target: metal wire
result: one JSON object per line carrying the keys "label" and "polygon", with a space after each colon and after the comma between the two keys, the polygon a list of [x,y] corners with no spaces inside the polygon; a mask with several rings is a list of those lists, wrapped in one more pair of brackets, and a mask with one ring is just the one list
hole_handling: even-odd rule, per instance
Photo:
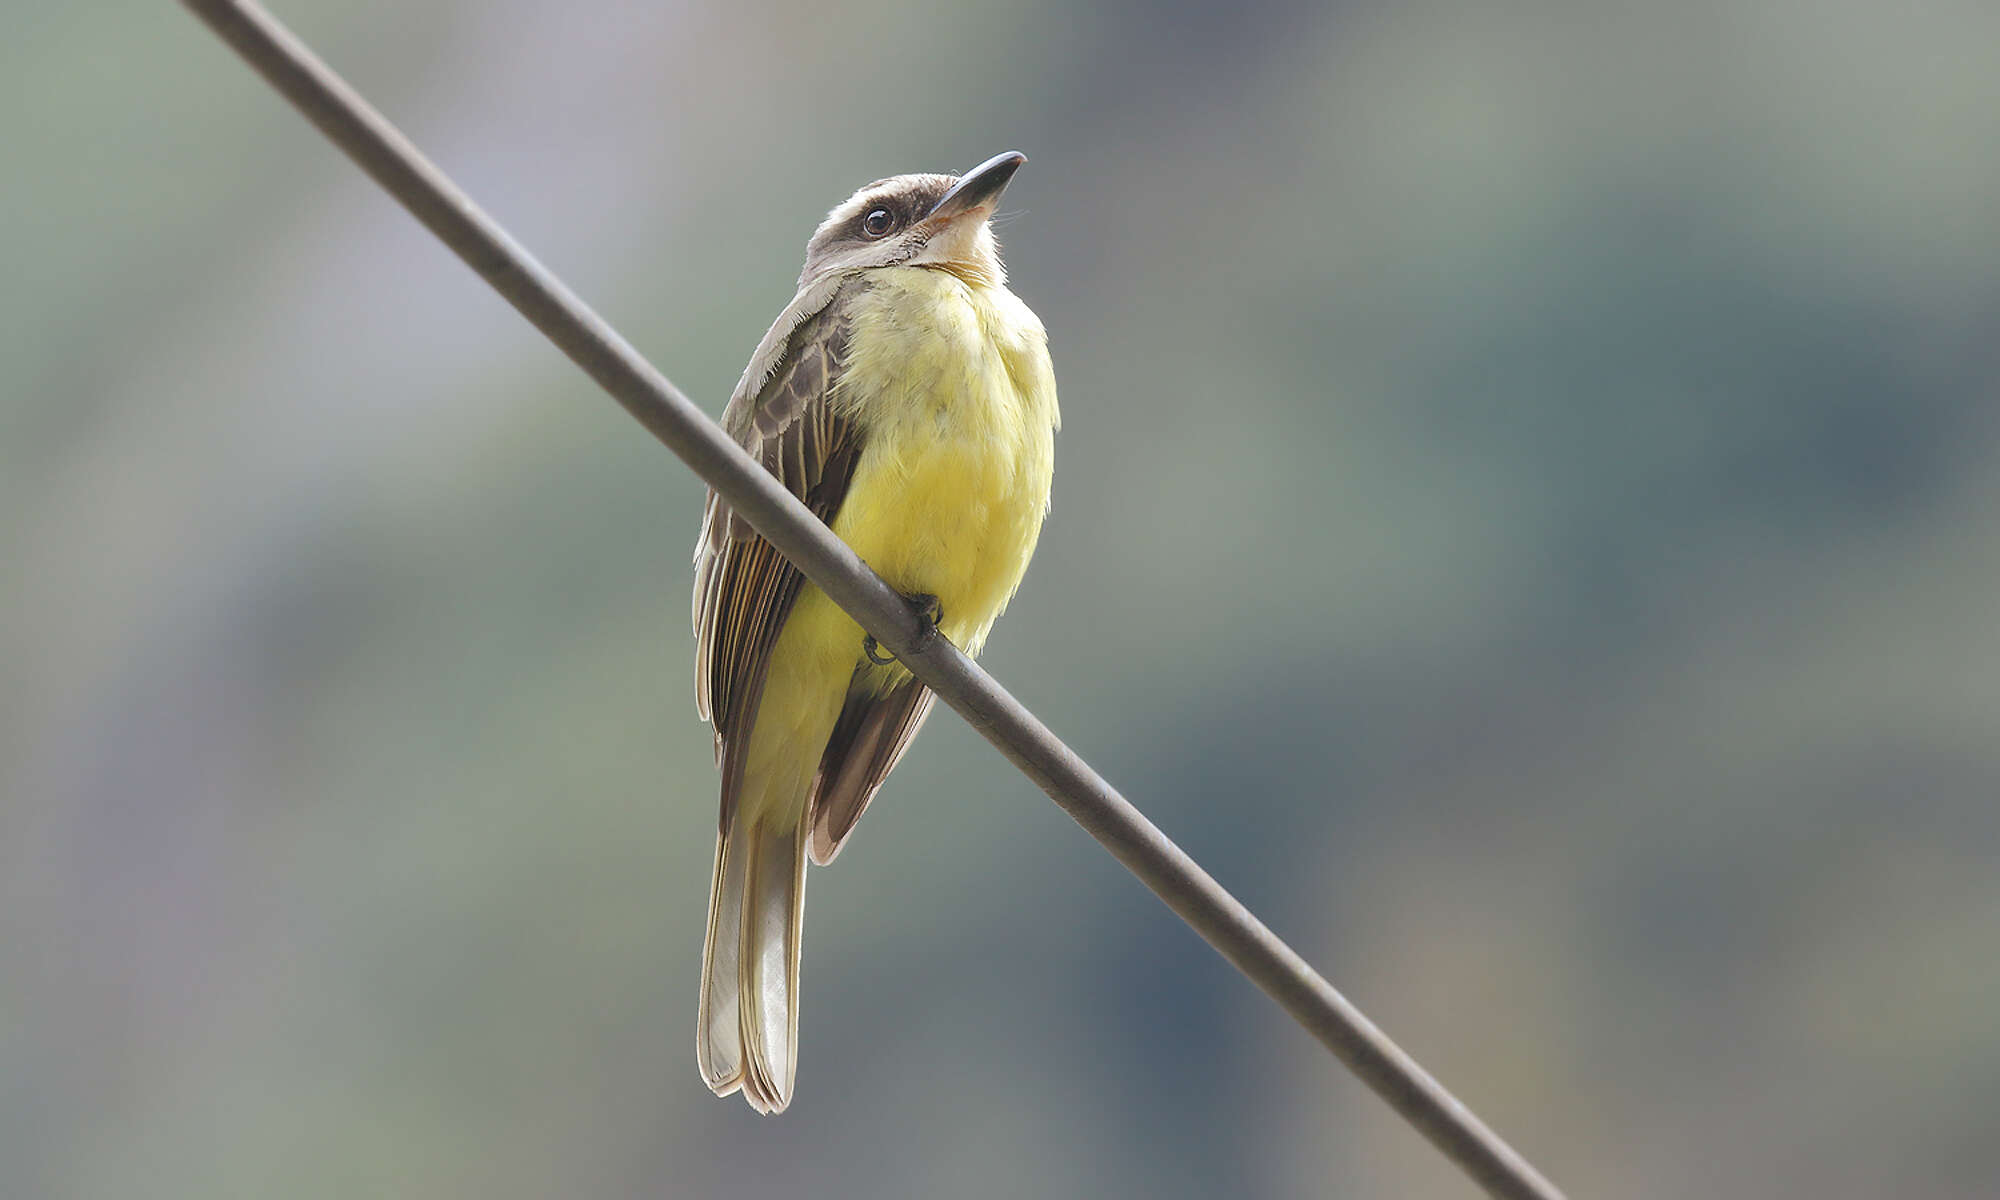
{"label": "metal wire", "polygon": [[1370,1088],[1492,1196],[1558,1200],[1562,1194],[976,664],[914,617],[904,602],[794,496],[480,209],[386,120],[261,6],[241,0],[182,0],[189,8],[337,145],[711,486],[763,536],[866,628],[1232,964],[1276,1001]]}

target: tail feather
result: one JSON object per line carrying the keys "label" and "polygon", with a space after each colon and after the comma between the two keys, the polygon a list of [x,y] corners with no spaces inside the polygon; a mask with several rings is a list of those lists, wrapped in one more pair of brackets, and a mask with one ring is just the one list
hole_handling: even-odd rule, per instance
{"label": "tail feather", "polygon": [[769,1113],[781,1112],[790,1102],[796,1070],[799,974],[804,877],[809,828],[799,817],[779,827],[765,814],[738,820],[719,840],[712,889],[699,1018],[698,1061],[705,1080],[718,1096],[741,1089],[754,1108]]}
{"label": "tail feather", "polygon": [[719,1097],[732,1094],[742,1086],[743,1056],[739,1025],[737,982],[745,857],[739,845],[732,855],[732,838],[720,834],[717,841],[703,959],[697,1042],[698,1067],[706,1083]]}

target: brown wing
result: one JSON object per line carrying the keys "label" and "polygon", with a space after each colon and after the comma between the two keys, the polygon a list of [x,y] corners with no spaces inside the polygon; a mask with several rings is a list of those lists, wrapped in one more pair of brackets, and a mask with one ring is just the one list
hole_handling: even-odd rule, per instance
{"label": "brown wing", "polygon": [[[829,404],[829,393],[843,363],[847,339],[845,308],[837,282],[801,293],[767,334],[723,416],[724,428],[824,521],[831,522],[845,494],[860,448],[856,429]],[[727,830],[740,782],[741,756],[756,710],[770,652],[803,582],[802,575],[711,492],[696,553],[697,573],[694,595],[697,708],[714,726],[717,761],[723,772],[720,824]]]}
{"label": "brown wing", "polygon": [[[830,405],[828,395],[844,364],[848,333],[843,286],[837,279],[803,291],[767,333],[724,414],[723,425],[823,521],[831,524],[846,493],[861,447],[859,430]],[[727,831],[741,780],[742,756],[756,712],[771,650],[804,580],[797,571],[711,492],[696,556],[697,707],[714,724],[717,761],[722,771],[721,827]],[[811,796],[812,854],[816,863],[830,862],[927,717],[935,696],[913,679],[883,695],[857,688],[847,701],[821,760]]]}
{"label": "brown wing", "polygon": [[899,760],[929,713],[936,696],[921,683],[911,678],[882,696],[851,692],[822,759],[811,812],[812,828],[811,854],[815,863],[830,864],[877,790]]}

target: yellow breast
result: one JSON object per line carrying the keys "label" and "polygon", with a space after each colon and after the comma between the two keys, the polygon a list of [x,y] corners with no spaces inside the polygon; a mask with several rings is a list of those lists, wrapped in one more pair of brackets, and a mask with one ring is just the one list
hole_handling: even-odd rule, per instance
{"label": "yellow breast", "polygon": [[890,268],[868,272],[872,287],[853,302],[847,366],[834,400],[864,426],[865,447],[833,529],[899,592],[935,594],[942,609],[941,631],[965,651],[975,655],[1026,571],[1048,504],[1059,415],[1043,325],[1030,309],[1003,287],[970,284],[947,272],[921,268]]}

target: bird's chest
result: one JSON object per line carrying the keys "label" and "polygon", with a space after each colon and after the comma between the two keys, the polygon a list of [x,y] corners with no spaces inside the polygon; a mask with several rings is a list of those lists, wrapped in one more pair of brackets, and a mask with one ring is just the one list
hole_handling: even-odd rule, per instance
{"label": "bird's chest", "polygon": [[1049,372],[1039,325],[1019,326],[1012,297],[985,301],[955,280],[925,270],[910,288],[883,288],[855,313],[841,398],[861,420],[867,440],[834,528],[898,590],[938,595],[948,629],[964,618],[983,628],[1011,593],[1034,542],[1047,501],[1052,464],[1053,397],[1039,394]]}

